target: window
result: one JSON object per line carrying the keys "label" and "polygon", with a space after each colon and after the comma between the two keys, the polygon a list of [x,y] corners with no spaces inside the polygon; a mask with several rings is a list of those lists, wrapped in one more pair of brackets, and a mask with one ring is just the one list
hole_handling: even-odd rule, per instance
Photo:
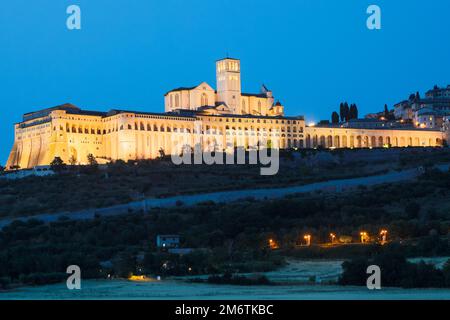
{"label": "window", "polygon": [[206,94],[204,92],[201,97],[201,106],[208,106],[208,98]]}
{"label": "window", "polygon": [[176,94],[175,97],[175,108],[178,108],[179,106],[179,101],[180,103],[179,98],[179,94]]}

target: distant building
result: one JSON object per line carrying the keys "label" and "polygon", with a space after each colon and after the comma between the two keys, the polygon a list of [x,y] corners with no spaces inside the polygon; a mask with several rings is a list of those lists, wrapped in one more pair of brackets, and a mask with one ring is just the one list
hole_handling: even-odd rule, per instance
{"label": "distant building", "polygon": [[31,176],[46,176],[55,174],[55,173],[51,168],[50,166],[37,166],[33,168],[25,170],[10,171],[0,176],[0,178],[8,179],[10,180],[14,180],[23,178]]}
{"label": "distant building", "polygon": [[443,117],[450,114],[450,84],[445,88],[441,88],[436,85],[433,89],[426,92],[425,98],[421,98],[419,93],[410,95],[409,99],[396,104],[394,112],[396,119],[400,119],[405,121],[410,120],[413,122],[416,127],[432,129],[441,129],[443,122]]}
{"label": "distant building", "polygon": [[450,115],[443,117],[443,129],[445,132],[449,132],[450,130]]}
{"label": "distant building", "polygon": [[182,238],[178,235],[158,235],[156,241],[157,247],[160,248],[168,248],[166,249],[175,248],[179,248],[180,242],[180,238]]}
{"label": "distant building", "polygon": [[442,128],[444,122],[444,118],[448,115],[444,112],[438,111],[431,108],[426,107],[419,110],[415,112],[414,117],[414,123],[417,127],[424,128],[433,129],[438,128]]}
{"label": "distant building", "polygon": [[344,123],[343,123],[341,127],[346,128],[370,129],[379,129],[396,128],[400,127],[400,124],[394,121],[387,121],[381,120],[377,118],[367,118],[365,119],[352,119]]}

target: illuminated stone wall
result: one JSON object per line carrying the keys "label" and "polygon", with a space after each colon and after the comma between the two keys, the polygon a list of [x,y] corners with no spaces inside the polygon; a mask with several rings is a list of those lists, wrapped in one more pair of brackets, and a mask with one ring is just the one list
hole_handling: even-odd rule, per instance
{"label": "illuminated stone wall", "polygon": [[253,134],[264,136],[271,134],[276,135],[277,143],[281,148],[292,147],[300,147],[303,139],[304,122],[302,118],[281,118],[238,116],[199,115],[195,116],[179,116],[171,114],[154,114],[127,112],[116,112],[106,116],[97,116],[69,113],[64,110],[56,110],[51,112],[49,116],[19,123],[15,127],[15,141],[5,168],[19,167],[23,169],[41,165],[48,165],[55,157],[59,157],[66,163],[86,164],[88,154],[94,155],[100,162],[121,159],[125,161],[137,159],[151,159],[160,156],[159,150],[163,149],[166,155],[172,154],[174,136],[182,134],[188,137],[192,148],[195,142],[194,135],[199,134],[205,141],[209,141],[209,137],[220,140],[221,144],[225,146],[227,141],[227,135],[234,135],[234,146],[248,147],[248,139],[244,138]]}
{"label": "illuminated stone wall", "polygon": [[174,136],[187,136],[189,145],[193,147],[198,136],[202,137],[205,147],[213,141],[218,142],[223,146],[231,142],[234,147],[249,147],[249,140],[255,136],[265,138],[265,145],[269,139],[273,145],[282,149],[289,148],[343,148],[398,147],[430,147],[441,146],[445,137],[444,132],[421,129],[409,130],[356,129],[346,128],[306,127],[303,118],[283,118],[230,115],[220,115],[198,114],[190,116],[167,114],[138,113],[121,111],[112,112],[103,115],[75,114],[62,110],[53,110],[49,115],[22,122],[15,126],[15,141],[5,168],[19,167],[23,169],[41,165],[48,165],[56,157],[60,157],[66,163],[86,164],[88,154],[94,155],[100,163],[120,159],[124,160],[151,159],[158,157],[162,148],[167,156],[180,150],[174,150]]}
{"label": "illuminated stone wall", "polygon": [[326,148],[371,148],[391,146],[392,147],[431,147],[442,146],[444,138],[444,133],[436,130],[414,129],[364,129],[342,128],[312,127],[307,127],[305,131],[305,147],[310,148],[315,148],[320,146]]}

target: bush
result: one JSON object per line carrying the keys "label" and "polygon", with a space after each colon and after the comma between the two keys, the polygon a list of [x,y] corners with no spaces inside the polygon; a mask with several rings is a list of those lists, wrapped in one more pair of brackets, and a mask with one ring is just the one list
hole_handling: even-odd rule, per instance
{"label": "bush", "polygon": [[68,278],[66,277],[69,276],[65,273],[59,273],[53,272],[55,273],[34,273],[26,275],[21,275],[20,278],[20,282],[21,282],[28,285],[38,285],[51,284],[61,282]]}
{"label": "bush", "polygon": [[422,262],[415,264],[407,262],[405,256],[397,253],[384,253],[378,255],[371,259],[366,259],[362,258],[344,262],[343,265],[343,273],[338,282],[343,285],[348,285],[365,286],[368,276],[366,273],[368,266],[373,265],[379,266],[381,270],[381,280],[382,286],[389,287],[420,288],[427,288],[431,287],[438,288],[448,285],[445,280],[444,273],[440,270],[436,269],[433,265]]}

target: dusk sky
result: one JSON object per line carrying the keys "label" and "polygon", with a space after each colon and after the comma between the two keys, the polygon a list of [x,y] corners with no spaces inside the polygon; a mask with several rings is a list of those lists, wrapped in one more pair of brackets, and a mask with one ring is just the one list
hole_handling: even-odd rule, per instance
{"label": "dusk sky", "polygon": [[[115,108],[143,111],[164,112],[163,95],[170,89],[181,86],[194,86],[205,80],[215,88],[215,61],[227,55],[241,59],[243,92],[258,92],[261,84],[265,84],[285,106],[287,115],[306,115],[307,122],[330,118],[331,111],[338,110],[340,101],[358,104],[360,115],[381,110],[386,102],[390,107],[416,91],[424,92],[434,85],[445,86],[450,83],[450,25],[448,21],[450,0],[370,0],[294,0],[290,1],[242,0],[3,0],[0,5],[0,161],[4,165],[13,143],[13,124],[20,121],[23,113],[70,102],[84,109],[104,111]],[[382,30],[371,31],[366,28],[366,9],[371,4],[380,5],[382,12]],[[82,30],[68,30],[66,26],[66,8],[73,4],[80,5],[82,14]]]}

